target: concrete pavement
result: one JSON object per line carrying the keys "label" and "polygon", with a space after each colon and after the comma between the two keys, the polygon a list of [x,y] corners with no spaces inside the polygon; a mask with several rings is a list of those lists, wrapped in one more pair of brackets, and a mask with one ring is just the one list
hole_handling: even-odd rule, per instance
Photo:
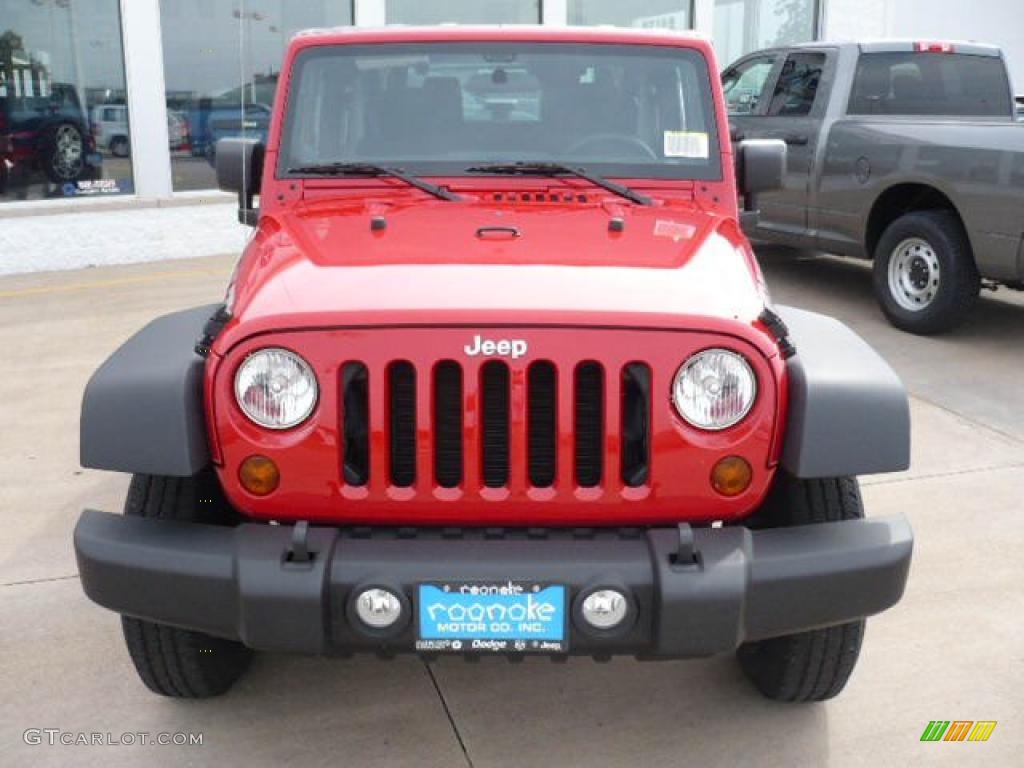
{"label": "concrete pavement", "polygon": [[[863,266],[766,250],[763,257],[776,300],[837,314],[886,354],[913,392],[914,464],[909,473],[863,479],[869,514],[908,513],[918,538],[908,591],[900,606],[870,621],[860,664],[847,690],[837,700],[817,706],[786,706],[764,701],[744,682],[731,658],[657,663],[529,660],[517,666],[492,658],[473,665],[449,658],[427,667],[415,659],[334,661],[269,655],[258,658],[252,671],[227,697],[199,703],[167,701],[149,694],[138,681],[125,653],[116,617],[86,601],[77,582],[69,532],[82,506],[118,510],[127,479],[77,467],[77,408],[90,372],[116,345],[156,314],[220,298],[233,257],[0,278],[0,424],[0,682],[0,765],[268,764],[291,763],[314,766],[623,766],[663,764],[789,766],[1016,765],[1024,742],[1024,521],[1021,514],[1024,477],[1024,301],[987,298],[965,330],[936,340],[911,337],[888,328],[871,298]],[[70,732],[203,732],[203,746],[33,746],[22,741],[28,728],[56,728]],[[993,719],[1000,722],[987,743],[920,743],[921,732],[932,719]]]}

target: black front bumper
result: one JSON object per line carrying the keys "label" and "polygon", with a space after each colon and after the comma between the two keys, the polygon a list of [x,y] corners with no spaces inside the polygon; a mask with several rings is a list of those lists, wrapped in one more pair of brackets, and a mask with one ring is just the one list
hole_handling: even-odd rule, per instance
{"label": "black front bumper", "polygon": [[597,587],[622,589],[633,600],[635,618],[616,633],[590,631],[574,609],[568,642],[572,653],[674,657],[703,656],[735,649],[740,643],[831,625],[877,613],[897,603],[903,592],[911,558],[912,532],[903,516],[757,531],[742,527],[633,530],[349,529],[318,527],[308,529],[309,561],[293,557],[293,527],[250,524],[229,528],[84,511],[75,529],[74,544],[84,592],[98,604],[123,614],[238,640],[255,649],[319,653],[413,651],[415,638],[411,621],[388,634],[364,630],[350,609],[350,601],[363,587],[383,585],[403,595],[410,609],[419,582],[547,582],[567,585],[570,601]]}

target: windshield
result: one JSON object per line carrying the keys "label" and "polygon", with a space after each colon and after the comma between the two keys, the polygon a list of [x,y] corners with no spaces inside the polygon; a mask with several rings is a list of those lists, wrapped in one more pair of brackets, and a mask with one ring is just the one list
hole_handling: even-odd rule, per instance
{"label": "windshield", "polygon": [[296,170],[327,163],[369,163],[394,167],[420,175],[463,175],[469,167],[492,163],[553,162],[583,166],[595,174],[636,178],[718,179],[722,175],[707,63],[698,51],[660,46],[496,43],[423,43],[325,46],[307,50],[295,61],[278,175],[304,176]]}

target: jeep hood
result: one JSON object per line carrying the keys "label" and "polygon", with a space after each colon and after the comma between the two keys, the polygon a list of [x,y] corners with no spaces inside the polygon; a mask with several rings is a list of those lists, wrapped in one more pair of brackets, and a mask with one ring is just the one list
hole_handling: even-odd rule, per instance
{"label": "jeep hood", "polygon": [[[267,331],[311,327],[388,324],[534,324],[541,323],[705,328],[752,324],[764,309],[765,295],[761,275],[733,222],[689,204],[643,207],[606,205],[566,206],[506,206],[422,201],[376,209],[371,205],[314,204],[263,218],[242,262],[235,283],[233,337]],[[370,227],[375,216],[386,222],[381,228]],[[614,231],[613,219],[621,219],[623,231]]]}

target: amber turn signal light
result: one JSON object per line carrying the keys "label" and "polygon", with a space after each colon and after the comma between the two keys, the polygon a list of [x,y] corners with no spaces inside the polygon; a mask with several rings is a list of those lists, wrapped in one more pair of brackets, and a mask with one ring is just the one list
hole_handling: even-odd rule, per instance
{"label": "amber turn signal light", "polygon": [[711,474],[711,483],[715,490],[723,496],[732,497],[743,493],[751,484],[753,475],[751,465],[744,459],[737,456],[731,456],[722,459],[715,464]]}
{"label": "amber turn signal light", "polygon": [[265,496],[277,489],[280,481],[280,473],[278,468],[272,460],[264,456],[254,455],[244,460],[239,470],[239,478],[242,485],[248,492],[258,496]]}

